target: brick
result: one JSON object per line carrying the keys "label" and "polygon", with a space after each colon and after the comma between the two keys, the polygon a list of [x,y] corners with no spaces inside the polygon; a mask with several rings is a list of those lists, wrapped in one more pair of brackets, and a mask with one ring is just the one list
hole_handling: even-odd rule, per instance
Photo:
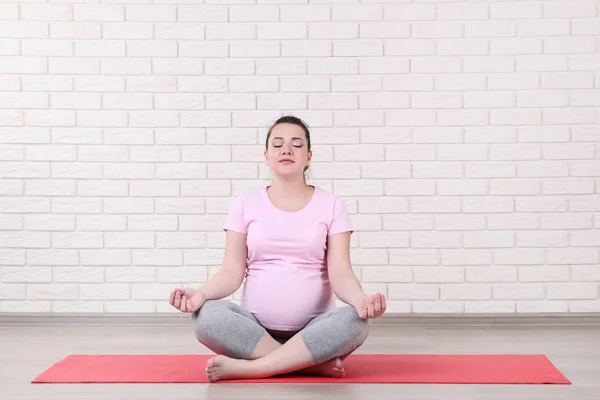
{"label": "brick", "polygon": [[577,196],[572,196],[569,200],[569,210],[572,211],[584,212],[589,211],[600,211],[600,196],[596,195],[581,195]]}
{"label": "brick", "polygon": [[498,179],[490,182],[490,195],[536,195],[541,193],[542,183],[538,180],[518,179],[520,180],[508,180]]}
{"label": "brick", "polygon": [[467,127],[464,129],[465,143],[512,143],[516,142],[516,128],[512,127],[496,127],[491,126],[487,127]]}
{"label": "brick", "polygon": [[490,285],[484,284],[467,283],[465,284],[442,284],[440,290],[440,298],[443,300],[486,300],[492,298],[492,289]]}
{"label": "brick", "polygon": [[[205,40],[205,30],[204,25],[195,23],[178,22],[176,23],[154,23],[154,34],[156,39],[161,40]],[[179,45],[189,45],[192,43],[182,43]],[[214,32],[212,29],[211,34]],[[184,55],[180,53],[180,55]]]}
{"label": "brick", "polygon": [[[151,129],[139,128],[122,128],[124,129],[116,128],[113,129],[109,128],[104,128],[104,143],[118,145],[123,144],[127,144],[131,145],[136,144],[153,144],[154,133]],[[157,130],[157,137],[159,137],[160,130]]]}
{"label": "brick", "polygon": [[571,104],[574,106],[580,106],[584,107],[587,106],[591,107],[600,105],[600,90],[583,90],[579,91],[571,91]]}
{"label": "brick", "polygon": [[543,110],[543,123],[549,125],[556,124],[560,125],[571,124],[585,124],[594,123],[596,117],[595,114],[595,110],[591,107],[587,108],[583,107],[578,107],[565,110],[556,108],[555,109],[549,108]]}
{"label": "brick", "polygon": [[485,90],[486,86],[486,80],[484,75],[470,74],[440,74],[435,77],[435,90],[440,91],[466,91]]}
{"label": "brick", "polygon": [[490,160],[506,161],[511,160],[538,160],[542,158],[542,150],[540,146],[536,144],[496,144],[490,146]]}
{"label": "brick", "polygon": [[459,301],[416,301],[412,303],[412,309],[413,313],[424,314],[430,313],[435,314],[456,314],[464,312],[463,302]]}
{"label": "brick", "polygon": [[390,300],[435,300],[439,298],[439,285],[431,284],[411,284],[393,283],[388,285],[388,296]]}
{"label": "brick", "polygon": [[[383,215],[383,230],[408,230],[413,231],[424,230],[426,231],[434,229],[434,221],[433,217],[422,215]],[[407,206],[405,202],[397,201],[393,204],[400,204],[394,208],[395,207],[385,204],[389,202],[384,202],[381,210],[372,209],[371,212],[400,212],[404,213]],[[359,209],[361,213],[365,212],[369,212],[370,209],[362,205],[359,199]],[[374,206],[383,202],[373,200],[372,202]]]}
{"label": "brick", "polygon": [[76,182],[73,180],[27,180],[25,183],[25,194],[33,196],[71,196],[76,194]]}
{"label": "brick", "polygon": [[128,5],[126,8],[126,18],[128,21],[145,22],[168,22],[170,21],[175,22],[177,19],[177,8],[173,5],[145,5],[141,6],[133,5]]}
{"label": "brick", "polygon": [[409,38],[410,34],[410,23],[392,22],[387,22],[379,21],[377,22],[362,22],[359,24],[352,25],[348,24],[339,28],[345,30],[342,38],[340,34],[330,34],[331,38],[344,39],[353,39],[358,37],[358,32],[357,27],[360,26],[360,38],[365,39],[378,39],[401,38]]}
{"label": "brick", "polygon": [[230,42],[229,53],[230,57],[247,58],[255,58],[276,57],[280,57],[280,46],[278,42],[274,41],[240,41],[238,42]]}
{"label": "brick", "polygon": [[[7,20],[19,20],[19,8],[17,4],[4,4],[0,6],[0,20],[6,21]],[[32,10],[30,6],[22,5],[24,14],[26,10]]]}
{"label": "brick", "polygon": [[4,93],[0,101],[0,108],[18,108],[25,109],[48,108],[49,104],[47,95],[42,93],[28,93],[18,92],[12,93]]}
{"label": "brick", "polygon": [[416,178],[459,178],[463,176],[463,167],[461,163],[443,162],[429,162],[425,163],[415,163],[412,167],[412,176]]}
{"label": "brick", "polygon": [[493,300],[542,300],[545,296],[545,287],[543,284],[535,283],[505,283],[503,284],[497,284],[492,286],[493,294]]}
{"label": "brick", "polygon": [[438,124],[442,126],[475,126],[488,125],[490,122],[490,112],[483,110],[442,110],[437,112]]}
{"label": "brick", "polygon": [[94,92],[121,92],[125,91],[125,78],[123,77],[111,76],[113,77],[105,76],[94,77],[92,76],[79,76],[75,78],[75,91]]}
{"label": "brick", "polygon": [[567,4],[563,2],[549,3],[544,3],[543,14],[545,18],[569,18],[592,17],[596,17],[596,10],[597,6],[596,2],[588,0],[576,0]]}
{"label": "brick", "polygon": [[532,90],[540,88],[540,79],[538,73],[515,72],[517,73],[505,74],[498,74],[492,73],[488,75],[488,90]]}
{"label": "brick", "polygon": [[600,247],[600,231],[596,230],[592,231],[571,231],[571,240],[570,244],[574,247]]}
{"label": "brick", "polygon": [[385,119],[388,126],[398,126],[407,127],[409,126],[413,127],[418,126],[431,126],[435,125],[435,111],[431,110],[391,110],[389,111],[385,111]]}
{"label": "brick", "polygon": [[547,250],[548,254],[548,263],[551,264],[565,265],[572,264],[598,264],[600,257],[598,248],[550,248]]}
{"label": "brick", "polygon": [[491,250],[485,249],[486,250],[474,249],[444,249],[442,252],[442,257],[441,262],[443,265],[452,266],[477,265],[488,265],[492,264],[492,254]]}
{"label": "brick", "polygon": [[247,110],[256,109],[256,95],[247,93],[223,94],[206,94],[206,109],[211,110],[211,109],[222,110]]}
{"label": "brick", "polygon": [[249,40],[256,39],[256,25],[248,23],[225,24],[219,23],[207,23],[205,26],[205,39],[210,40]]}
{"label": "brick", "polygon": [[516,212],[552,212],[567,211],[567,198],[563,196],[545,196],[543,197],[524,196],[516,198]]}
{"label": "brick", "polygon": [[[456,73],[461,73],[463,61],[459,58],[449,57],[444,59],[445,63],[441,63],[436,59],[428,58],[413,57],[411,61],[411,72],[418,74],[433,74]],[[475,70],[470,72],[476,72]]]}
{"label": "brick", "polygon": [[534,109],[508,109],[504,110],[496,109],[490,110],[490,123],[494,125],[507,125],[511,126],[520,125],[538,125],[542,124],[542,112]]}
{"label": "brick", "polygon": [[133,264],[143,266],[177,266],[182,265],[183,259],[183,255],[181,250],[167,250],[162,249],[158,250],[133,250]]}
{"label": "brick", "polygon": [[101,23],[93,22],[58,22],[49,24],[49,37],[59,39],[101,39],[102,35],[101,27]]}
{"label": "brick", "polygon": [[203,249],[197,250],[186,249],[184,252],[184,261],[186,265],[190,265],[190,264],[202,266],[217,265],[221,265],[223,257],[222,255],[222,251],[217,249]]}
{"label": "brick", "polygon": [[515,236],[513,232],[505,232],[498,231],[494,232],[465,232],[463,235],[465,248],[492,248],[513,247],[515,244]]}
{"label": "brick", "polygon": [[280,7],[280,20],[290,22],[307,22],[330,21],[332,12],[329,5],[285,5]]}
{"label": "brick", "polygon": [[[347,127],[359,127],[384,126],[384,113],[379,110],[357,110],[355,111],[336,111],[334,114],[334,121],[336,126]],[[381,149],[382,157],[383,159],[383,146]]]}
{"label": "brick", "polygon": [[107,198],[103,200],[103,211],[108,214],[135,214],[152,213],[154,210],[154,205],[152,199],[138,198]]}
{"label": "brick", "polygon": [[127,126],[128,114],[123,111],[104,111],[106,110],[98,111],[94,110],[92,111],[79,111],[77,114],[77,122],[78,126],[89,127],[123,127]]}
{"label": "brick", "polygon": [[118,5],[96,5],[78,4],[73,6],[73,16],[75,21],[125,21],[125,7]]}
{"label": "brick", "polygon": [[508,37],[516,36],[516,24],[512,21],[506,20],[488,21],[469,21],[464,23],[464,33],[465,37],[478,37],[485,38]]}
{"label": "brick", "polygon": [[360,170],[360,166],[352,163],[342,163],[338,162],[330,163],[317,163],[313,162],[311,165],[312,172],[310,174],[312,178],[317,179],[359,179],[361,174]]}
{"label": "brick", "polygon": [[571,175],[576,177],[589,176],[595,177],[597,174],[596,172],[600,166],[600,161],[593,161],[571,161]]}
{"label": "brick", "polygon": [[525,178],[540,177],[564,177],[568,176],[568,163],[557,161],[546,161],[542,162],[534,161],[525,161],[517,163],[517,176]]}
{"label": "brick", "polygon": [[333,56],[342,57],[348,57],[352,56],[355,57],[382,56],[384,53],[383,43],[379,40],[375,39],[359,39],[350,42],[346,41],[333,41]]}
{"label": "brick", "polygon": [[17,215],[3,214],[5,215],[0,216],[0,229],[5,231],[12,230],[23,230],[24,228],[23,220],[23,216]]}
{"label": "brick", "polygon": [[[3,267],[7,266],[25,265],[26,261],[26,250],[22,249],[10,249],[6,248],[4,249],[0,249],[0,265],[4,266],[0,269],[0,281],[5,282],[11,281],[11,275],[13,281],[17,281],[22,280],[17,277],[13,276],[19,273],[17,271],[23,271],[24,275],[34,276],[37,274],[28,274],[27,272],[37,271],[34,269],[19,267]],[[49,274],[46,274],[46,270],[41,270],[43,272],[43,281],[50,281]]]}
{"label": "brick", "polygon": [[106,22],[102,24],[103,37],[107,39],[153,39],[153,29],[152,24],[141,22]]}
{"label": "brick", "polygon": [[40,39],[49,37],[48,22],[21,22],[23,21],[7,22],[3,21],[0,27],[0,38],[13,38],[17,39],[36,38]]}
{"label": "brick", "polygon": [[362,4],[360,5],[337,5],[331,9],[331,21],[378,21],[383,19],[383,10],[381,6],[375,5]]}
{"label": "brick", "polygon": [[178,21],[185,22],[206,22],[210,23],[221,22],[227,22],[228,18],[228,8],[221,6],[193,6],[183,5],[177,7],[178,13]]}
{"label": "brick", "polygon": [[594,84],[594,78],[593,74],[585,72],[554,72],[541,75],[542,83],[542,88],[547,89],[582,89],[593,88]]}
{"label": "brick", "polygon": [[518,268],[519,280],[521,282],[552,282],[569,281],[569,266],[524,266]]}
{"label": "brick", "polygon": [[[527,36],[542,37],[568,35],[570,34],[570,21],[565,19],[557,19],[546,18],[542,19],[525,19],[517,20],[517,34],[520,36]],[[573,34],[580,34],[576,32],[576,22],[573,22]]]}
{"label": "brick", "polygon": [[506,19],[510,20],[542,18],[542,11],[543,7],[542,4],[538,4],[533,2],[521,2],[517,3],[496,3],[490,5],[490,19]]}
{"label": "brick", "polygon": [[[296,40],[307,39],[309,32],[314,34],[314,30],[312,25],[308,25],[301,23],[284,23],[270,22],[268,23],[257,23],[257,39],[264,40]],[[286,43],[282,41],[282,45]]]}
{"label": "brick", "polygon": [[439,4],[437,8],[437,18],[441,20],[481,20],[488,19],[489,6],[485,4],[472,4],[449,3],[445,4]]}
{"label": "brick", "polygon": [[522,107],[567,107],[569,104],[569,95],[564,91],[559,91],[543,90],[545,91],[527,92],[521,92],[517,93],[517,106]]}
{"label": "brick", "polygon": [[79,285],[79,300],[128,300],[131,298],[130,285],[125,283],[103,283],[99,284],[91,283],[88,283]]}
{"label": "brick", "polygon": [[569,244],[569,236],[567,232],[563,231],[531,232],[517,232],[517,247],[567,247]]}
{"label": "brick", "polygon": [[[489,215],[487,218],[487,226],[489,230],[536,230],[540,228],[539,218],[537,214],[518,213],[513,215],[504,215],[500,214],[496,215]],[[541,215],[542,220],[548,215]],[[542,229],[546,229],[542,225]]]}
{"label": "brick", "polygon": [[[205,145],[207,146],[187,147],[182,149],[182,161],[192,162],[213,161],[232,161],[232,151],[231,146],[219,145]],[[248,145],[243,145],[242,149],[248,148]],[[237,147],[232,150],[235,152],[235,151]]]}
{"label": "brick", "polygon": [[340,180],[333,182],[334,193],[340,196],[379,196],[383,195],[383,180],[371,180],[349,181]]}
{"label": "brick", "polygon": [[389,261],[391,265],[410,265],[408,266],[421,265],[428,266],[434,265],[438,265],[440,261],[439,251],[434,249],[389,249]]}
{"label": "brick", "polygon": [[[384,49],[386,56],[430,56],[435,54],[436,41],[432,39],[388,39],[384,41]],[[456,73],[456,61],[447,72]],[[421,65],[425,64],[426,67],[426,62],[422,62]],[[427,71],[418,71],[422,73]],[[407,80],[407,77],[402,77]]]}
{"label": "brick", "polygon": [[19,178],[23,179],[28,178],[50,178],[50,171],[48,163],[3,162],[0,165],[0,178]]}
{"label": "brick", "polygon": [[464,268],[460,267],[428,267],[420,266],[414,269],[414,280],[418,283],[441,283],[454,282],[456,283],[464,281]]}
{"label": "brick", "polygon": [[132,127],[163,127],[162,128],[179,126],[180,118],[180,113],[177,111],[131,111],[129,114],[129,126]]}
{"label": "brick", "polygon": [[522,54],[526,55],[539,54],[543,53],[543,40],[539,38],[527,38],[519,37],[517,38],[506,38],[492,39],[491,41],[490,54],[498,54],[502,55],[511,54]]}
{"label": "brick", "polygon": [[520,127],[518,132],[519,142],[527,143],[560,142],[566,142],[570,140],[569,128],[561,126],[544,126],[542,127],[529,126],[525,127]]}
{"label": "brick", "polygon": [[26,297],[26,284],[15,283],[5,284],[0,283],[0,300],[24,300]]}
{"label": "brick", "polygon": [[[79,264],[78,255],[78,251],[70,250],[42,249],[44,250],[29,250],[27,256],[28,265],[40,266],[51,265],[71,266],[75,266]],[[59,275],[58,277],[54,268],[53,280],[56,282],[65,282],[65,280],[61,280]]]}
{"label": "brick", "polygon": [[65,283],[32,283],[27,285],[27,300],[77,300],[79,292],[78,285]]}
{"label": "brick", "polygon": [[[15,91],[19,90],[20,86],[20,78],[19,76],[15,76],[7,75],[6,76],[0,75],[0,90],[5,91]],[[18,42],[13,43],[17,43],[17,47],[18,49]]]}
{"label": "brick", "polygon": [[333,76],[331,79],[332,91],[339,92],[365,92],[380,91],[382,90],[380,77],[368,75],[360,76],[352,76],[348,75],[346,76]]}
{"label": "brick", "polygon": [[54,39],[50,41],[46,39],[23,39],[21,42],[21,51],[23,56],[44,57],[44,56],[53,57],[58,57],[73,56],[73,43],[69,40]]}
{"label": "brick", "polygon": [[576,299],[597,299],[598,284],[594,283],[549,283],[546,285],[547,295],[547,299],[565,299],[569,300]]}
{"label": "brick", "polygon": [[465,213],[497,213],[514,212],[514,201],[511,197],[488,196],[474,196],[463,199],[462,210]]}
{"label": "brick", "polygon": [[[278,78],[270,76],[264,76],[234,77],[235,76],[229,78],[229,87],[231,92],[240,93],[253,93],[259,91],[263,93],[270,92],[278,92],[279,84]],[[215,82],[215,86],[217,90],[211,90],[214,92],[224,91],[227,86],[227,78],[216,78],[219,79],[223,79],[223,81]]]}
{"label": "brick", "polygon": [[[386,160],[407,161],[424,161],[429,160],[431,161],[436,159],[435,152],[435,147],[431,145],[398,144],[398,145],[391,144],[386,146],[385,152],[386,156]],[[390,128],[393,129],[400,129],[398,128]],[[445,135],[438,135],[441,137]],[[372,139],[375,141],[376,137]]]}
{"label": "brick", "polygon": [[[516,70],[526,72],[555,73],[561,74],[568,70],[568,64],[569,62],[567,56],[561,55],[549,55],[546,54],[542,55],[516,55]],[[542,85],[543,89],[547,86]]]}
{"label": "brick", "polygon": [[593,215],[584,213],[555,214],[549,213],[551,214],[543,214],[540,216],[541,222],[541,229],[545,230],[562,229],[588,229],[593,227]]}
{"label": "brick", "polygon": [[2,209],[4,213],[49,213],[51,205],[49,199],[45,198],[29,198],[24,200],[23,198],[12,198],[6,197],[1,199],[0,200],[0,209]]}
{"label": "brick", "polygon": [[594,265],[574,265],[570,267],[571,269],[571,273],[572,281],[581,282],[585,282],[587,281],[592,282],[596,282],[600,280],[600,270]]}
{"label": "brick", "polygon": [[126,216],[112,215],[78,215],[76,218],[77,230],[82,231],[116,231],[125,230],[127,226]]}
{"label": "brick", "polygon": [[466,267],[466,282],[481,283],[502,283],[517,282],[517,269],[510,267],[480,267]]}
{"label": "brick", "polygon": [[406,20],[409,21],[430,20],[434,20],[436,15],[436,8],[434,4],[386,4],[384,7],[384,16],[385,20],[400,21]]}
{"label": "brick", "polygon": [[600,309],[600,300],[583,300],[579,301],[573,300],[569,302],[570,306],[570,311],[575,313],[580,312],[598,312]]}
{"label": "brick", "polygon": [[56,94],[52,93],[50,97],[51,107],[55,109],[102,109],[102,99],[100,94],[90,93],[64,93]]}
{"label": "brick", "polygon": [[[255,68],[255,64],[253,60],[239,59],[208,59],[204,61],[204,73],[207,75],[255,75],[256,71],[260,71],[260,64],[258,59],[256,62],[256,70]],[[196,60],[197,66],[201,65],[201,60]],[[293,62],[296,60],[283,60]],[[167,73],[172,74],[172,71],[167,71]],[[190,70],[189,73],[191,74],[195,73]],[[198,68],[196,68],[196,73],[198,72]]]}
{"label": "brick", "polygon": [[4,126],[23,126],[25,119],[22,111],[12,110],[5,110],[7,111],[2,110],[0,113],[0,123]]}
{"label": "brick", "polygon": [[546,194],[593,194],[595,190],[595,185],[593,180],[578,179],[568,180],[564,180],[559,179],[555,180],[545,180],[543,183],[543,193]]}
{"label": "brick", "polygon": [[538,301],[517,301],[517,313],[565,313],[569,311],[569,306],[568,302],[564,301],[550,300],[543,300]]}
{"label": "brick", "polygon": [[385,248],[392,247],[396,248],[401,247],[409,247],[409,234],[406,232],[360,232],[359,241],[360,248]]}
{"label": "brick", "polygon": [[437,215],[435,218],[435,230],[441,231],[452,230],[462,230],[466,231],[473,230],[485,230],[486,218],[482,215]]}
{"label": "brick", "polygon": [[359,69],[358,61],[354,59],[341,59],[336,62],[333,59],[316,57],[307,59],[307,73],[310,75],[332,75],[353,74],[357,74]]}
{"label": "brick", "polygon": [[465,108],[498,108],[515,107],[515,94],[512,92],[505,92],[497,91],[492,93],[476,93],[478,92],[465,93],[463,97],[463,103]]}
{"label": "brick", "polygon": [[133,197],[160,197],[179,196],[180,193],[179,182],[165,181],[167,182],[131,182],[129,195]]}
{"label": "brick", "polygon": [[432,198],[422,197],[412,197],[410,200],[410,209],[412,213],[433,213],[437,214],[450,213],[459,213],[461,206],[459,197]]}
{"label": "brick", "polygon": [[390,283],[408,283],[412,280],[411,275],[412,277],[411,269],[407,267],[376,266],[363,269],[362,274],[362,281],[369,283],[373,282]]}
{"label": "brick", "polygon": [[0,246],[7,248],[48,248],[51,246],[50,241],[51,238],[49,233],[43,232],[5,232],[0,235]]}

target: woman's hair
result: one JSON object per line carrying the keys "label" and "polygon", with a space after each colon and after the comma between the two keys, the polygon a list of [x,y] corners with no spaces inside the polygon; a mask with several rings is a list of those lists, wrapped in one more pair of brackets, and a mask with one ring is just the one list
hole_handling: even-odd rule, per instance
{"label": "woman's hair", "polygon": [[[269,139],[271,135],[272,129],[277,125],[282,123],[293,124],[301,127],[305,133],[307,144],[308,151],[312,150],[311,149],[311,145],[310,132],[307,124],[299,118],[292,116],[283,116],[278,119],[269,129],[267,135],[265,143],[266,149],[268,149],[268,145]],[[306,166],[304,170],[305,171],[309,168]]]}

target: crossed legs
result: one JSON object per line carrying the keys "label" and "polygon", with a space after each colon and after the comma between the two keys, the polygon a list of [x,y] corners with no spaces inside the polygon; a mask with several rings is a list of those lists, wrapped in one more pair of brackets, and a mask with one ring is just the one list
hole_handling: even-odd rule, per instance
{"label": "crossed legs", "polygon": [[204,345],[219,355],[209,360],[206,370],[209,380],[251,378],[260,378],[294,372],[310,374],[323,374],[331,376],[343,376],[342,360],[364,343],[369,333],[369,322],[359,317],[354,308],[350,306],[335,308],[313,319],[298,333],[284,343],[275,340],[260,324],[253,315],[235,304],[225,300],[213,300],[205,303],[198,312],[192,314],[192,325],[195,336]]}

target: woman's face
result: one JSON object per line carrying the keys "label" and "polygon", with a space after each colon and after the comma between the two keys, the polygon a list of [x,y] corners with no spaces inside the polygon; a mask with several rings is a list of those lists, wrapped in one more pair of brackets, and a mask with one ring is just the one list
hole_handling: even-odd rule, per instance
{"label": "woman's face", "polygon": [[275,175],[290,177],[296,175],[303,176],[305,168],[310,164],[312,152],[308,150],[308,145],[305,133],[301,127],[294,124],[282,123],[275,126],[272,130],[269,138],[267,151],[265,149],[265,159]]}

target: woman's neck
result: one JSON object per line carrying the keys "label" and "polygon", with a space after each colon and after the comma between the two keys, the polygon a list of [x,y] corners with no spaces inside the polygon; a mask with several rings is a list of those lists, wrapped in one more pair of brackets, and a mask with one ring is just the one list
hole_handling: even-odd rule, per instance
{"label": "woman's neck", "polygon": [[307,193],[308,190],[312,190],[311,186],[307,185],[305,181],[301,179],[299,180],[289,180],[279,179],[275,178],[270,186],[269,191],[274,194],[278,195],[287,196],[301,196]]}

